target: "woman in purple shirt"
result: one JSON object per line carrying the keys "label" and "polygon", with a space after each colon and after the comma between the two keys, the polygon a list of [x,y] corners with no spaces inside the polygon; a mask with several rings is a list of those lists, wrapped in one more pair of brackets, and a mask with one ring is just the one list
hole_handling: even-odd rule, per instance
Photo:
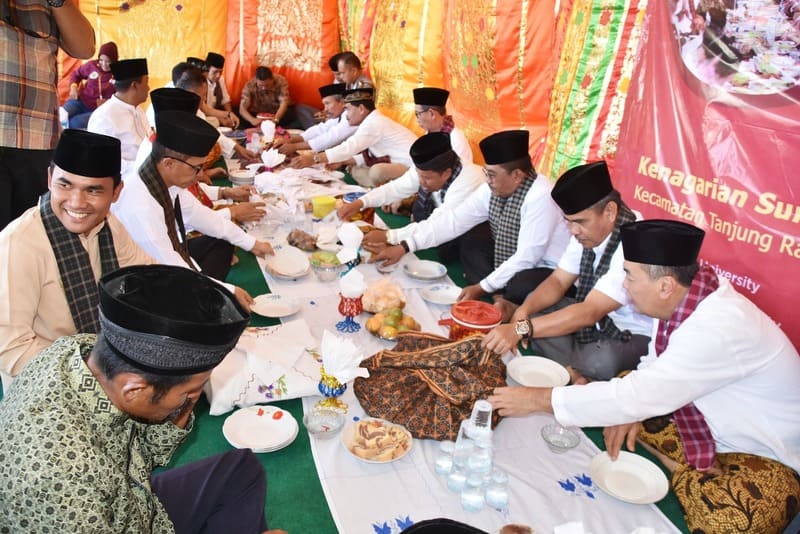
{"label": "woman in purple shirt", "polygon": [[69,117],[69,128],[86,129],[91,114],[96,108],[115,93],[115,87],[113,81],[113,76],[110,70],[110,64],[118,60],[117,45],[113,42],[107,42],[100,47],[97,60],[88,61],[71,73],[71,79],[69,99],[63,106]]}

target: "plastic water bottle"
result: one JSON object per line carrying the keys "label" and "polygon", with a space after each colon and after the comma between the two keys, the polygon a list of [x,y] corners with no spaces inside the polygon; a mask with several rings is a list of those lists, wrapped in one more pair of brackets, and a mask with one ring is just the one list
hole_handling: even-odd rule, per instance
{"label": "plastic water bottle", "polygon": [[491,427],[491,419],[493,407],[487,400],[480,399],[476,401],[473,407],[467,430],[470,437],[477,441],[490,441],[492,432]]}
{"label": "plastic water bottle", "polygon": [[468,435],[467,430],[470,425],[470,420],[464,420],[461,424],[454,449],[453,460],[454,465],[461,467],[465,467],[468,459],[471,455],[475,447],[475,441]]}

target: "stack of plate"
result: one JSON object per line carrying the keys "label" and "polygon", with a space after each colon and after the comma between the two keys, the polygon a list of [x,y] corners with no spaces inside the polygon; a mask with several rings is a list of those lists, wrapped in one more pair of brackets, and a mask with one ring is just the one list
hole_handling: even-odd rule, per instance
{"label": "stack of plate", "polygon": [[310,263],[307,255],[297,248],[287,245],[274,246],[275,255],[268,255],[265,259],[266,269],[269,273],[277,278],[292,280],[306,275],[310,269]]}
{"label": "stack of plate", "polygon": [[440,263],[428,260],[413,260],[403,264],[403,270],[405,274],[412,278],[426,281],[439,279],[447,274],[447,270],[445,266]]}
{"label": "stack of plate", "polygon": [[276,451],[290,445],[295,439],[299,431],[299,425],[290,413],[274,406],[263,406],[257,405],[238,410],[228,417],[225,421],[222,429],[224,437],[233,446],[237,448],[249,448],[258,453],[266,453]]}

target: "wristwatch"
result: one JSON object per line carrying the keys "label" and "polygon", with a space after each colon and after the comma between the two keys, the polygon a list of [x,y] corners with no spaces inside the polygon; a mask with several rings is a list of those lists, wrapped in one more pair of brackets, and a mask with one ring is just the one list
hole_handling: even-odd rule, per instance
{"label": "wristwatch", "polygon": [[62,7],[65,2],[65,0],[47,0],[47,2],[50,7],[57,8]]}
{"label": "wristwatch", "polygon": [[533,335],[533,329],[531,321],[527,319],[520,319],[515,323],[514,328],[516,334],[522,338],[531,338]]}

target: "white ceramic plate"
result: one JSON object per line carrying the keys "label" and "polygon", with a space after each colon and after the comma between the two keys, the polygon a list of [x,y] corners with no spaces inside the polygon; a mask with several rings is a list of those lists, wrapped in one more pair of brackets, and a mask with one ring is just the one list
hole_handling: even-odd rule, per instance
{"label": "white ceramic plate", "polygon": [[461,292],[461,288],[451,284],[437,284],[432,286],[420,289],[420,294],[423,299],[431,303],[445,305],[451,305],[457,302],[457,299]]}
{"label": "white ceramic plate", "polygon": [[590,475],[595,483],[604,491],[610,495],[623,501],[636,504],[651,504],[659,501],[667,494],[669,487],[666,476],[656,464],[641,456],[625,451],[620,451],[618,459],[613,462],[605,451],[597,455],[592,459],[589,468]]}
{"label": "white ceramic plate", "polygon": [[295,299],[275,294],[263,294],[254,298],[254,303],[251,307],[252,311],[262,316],[279,318],[291,315],[295,313],[299,310],[300,306],[299,302]]}
{"label": "white ceramic plate", "polygon": [[413,278],[421,280],[436,280],[446,275],[447,273],[446,267],[440,263],[428,260],[413,260],[403,264],[403,270],[405,274]]}
{"label": "white ceramic plate", "polygon": [[297,422],[290,413],[275,406],[263,406],[257,405],[238,410],[225,419],[222,430],[227,441],[236,448],[251,448],[255,452],[271,452],[285,447],[292,443],[298,434],[299,426]]}
{"label": "white ceramic plate", "polygon": [[565,385],[569,382],[570,378],[569,374],[566,368],[558,363],[550,359],[538,356],[520,356],[512,359],[507,365],[507,374],[516,382],[524,386],[541,387],[553,387]]}
{"label": "white ceramic plate", "polygon": [[[375,418],[364,418],[344,429],[341,440],[346,449],[354,458],[367,463],[389,463],[401,459],[410,451],[413,444],[413,439],[409,431],[401,425],[394,424],[386,420]],[[366,449],[366,454],[359,455],[357,452],[359,443],[364,443],[363,439],[359,437],[358,427],[363,424],[370,424],[385,428],[400,439],[393,440],[395,447],[381,451],[376,448],[374,454],[370,454],[371,449]],[[381,441],[386,444],[386,438],[382,437]]]}
{"label": "white ceramic plate", "polygon": [[304,252],[295,247],[288,245],[275,246],[275,254],[265,258],[266,268],[271,274],[279,278],[288,279],[294,279],[303,276],[309,272],[310,268],[308,257]]}
{"label": "white ceramic plate", "polygon": [[288,129],[285,131],[291,135],[301,135],[305,131],[301,129]]}

